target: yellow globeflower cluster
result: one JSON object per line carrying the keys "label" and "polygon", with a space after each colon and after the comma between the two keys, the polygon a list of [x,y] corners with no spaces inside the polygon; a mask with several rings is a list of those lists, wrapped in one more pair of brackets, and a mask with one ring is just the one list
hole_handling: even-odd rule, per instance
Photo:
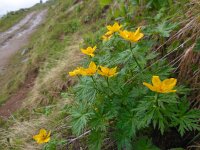
{"label": "yellow globeflower cluster", "polygon": [[87,68],[78,67],[78,68],[70,72],[69,73],[70,76],[75,76],[79,75],[86,76],[91,76],[95,74],[96,74],[97,70],[99,74],[103,76],[112,77],[117,74],[116,71],[117,67],[113,68],[109,68],[101,66],[100,65],[100,69],[98,69],[98,68],[94,62],[92,62],[88,65],[90,66]]}
{"label": "yellow globeflower cluster", "polygon": [[34,136],[33,137],[34,140],[39,144],[45,143],[49,142],[50,138],[51,131],[50,133],[50,130],[48,134],[47,131],[44,129],[40,129],[39,134],[38,134]]}
{"label": "yellow globeflower cluster", "polygon": [[134,32],[129,31],[125,30],[121,30],[122,26],[123,25],[119,25],[119,23],[115,22],[114,25],[111,25],[107,26],[108,31],[105,33],[106,34],[102,36],[103,40],[106,41],[110,39],[112,37],[113,33],[118,32],[119,32],[119,35],[126,40],[130,41],[131,42],[136,42],[140,40],[144,35],[144,34],[140,32],[141,27],[140,29],[140,27]]}
{"label": "yellow globeflower cluster", "polygon": [[175,92],[177,91],[172,89],[175,87],[175,86],[177,82],[177,79],[174,78],[166,79],[163,81],[161,81],[159,76],[153,76],[152,79],[152,84],[154,85],[148,84],[150,83],[143,82],[143,86],[144,85],[150,89],[151,90],[155,92],[162,93],[166,93]]}
{"label": "yellow globeflower cluster", "polygon": [[81,52],[84,54],[88,55],[92,57],[94,57],[94,51],[95,51],[97,47],[95,45],[92,49],[92,47],[89,47],[85,49],[81,49]]}

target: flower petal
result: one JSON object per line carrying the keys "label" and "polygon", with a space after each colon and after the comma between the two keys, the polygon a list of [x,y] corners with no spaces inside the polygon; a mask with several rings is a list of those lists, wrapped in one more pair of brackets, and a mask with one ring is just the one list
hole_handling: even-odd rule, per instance
{"label": "flower petal", "polygon": [[39,135],[43,135],[46,136],[47,135],[47,131],[44,129],[40,129]]}
{"label": "flower petal", "polygon": [[50,138],[49,136],[48,138],[44,139],[43,142],[44,143],[45,143],[49,142]]}
{"label": "flower petal", "polygon": [[172,90],[176,84],[177,83],[177,79],[173,78],[169,78],[171,79],[165,79],[162,83],[163,88],[167,90]]}
{"label": "flower petal", "polygon": [[154,87],[160,87],[161,85],[161,81],[159,76],[153,76],[152,79],[152,83]]}
{"label": "flower petal", "polygon": [[156,91],[155,86],[154,88],[151,84],[144,82],[143,81],[143,85],[144,85],[148,88],[153,91]]}
{"label": "flower petal", "polygon": [[91,63],[90,61],[89,68],[95,70],[97,69],[97,68],[96,64],[92,61]]}

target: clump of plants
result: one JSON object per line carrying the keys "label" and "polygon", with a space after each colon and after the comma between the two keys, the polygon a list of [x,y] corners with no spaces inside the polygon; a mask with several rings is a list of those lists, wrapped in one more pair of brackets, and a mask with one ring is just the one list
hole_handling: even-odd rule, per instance
{"label": "clump of plants", "polygon": [[198,120],[200,114],[198,110],[190,109],[189,104],[186,98],[186,93],[183,87],[179,83],[176,78],[173,78],[171,72],[173,68],[168,65],[166,60],[155,61],[158,54],[152,51],[153,42],[145,36],[140,27],[135,31],[126,30],[128,27],[116,24],[107,27],[108,31],[102,36],[103,42],[97,46],[81,49],[82,53],[87,55],[86,67],[78,67],[69,73],[70,76],[78,76],[79,82],[73,89],[75,101],[71,108],[70,113],[72,120],[72,128],[74,133],[78,135],[82,134],[86,129],[91,130],[90,139],[90,149],[101,149],[101,146],[105,138],[110,138],[117,142],[118,149],[132,149],[133,140],[137,138],[140,135],[146,135],[153,130],[157,130],[164,134],[171,128],[176,128],[182,137],[186,131],[199,130]]}

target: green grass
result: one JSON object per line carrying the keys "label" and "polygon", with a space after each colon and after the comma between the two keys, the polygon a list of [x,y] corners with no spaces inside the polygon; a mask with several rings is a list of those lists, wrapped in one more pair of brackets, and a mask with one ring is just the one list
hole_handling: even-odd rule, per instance
{"label": "green grass", "polygon": [[18,10],[20,11],[10,12],[1,18],[0,19],[0,32],[1,32],[5,31],[11,27],[15,24],[19,22],[20,20],[24,18],[29,11],[27,10]]}

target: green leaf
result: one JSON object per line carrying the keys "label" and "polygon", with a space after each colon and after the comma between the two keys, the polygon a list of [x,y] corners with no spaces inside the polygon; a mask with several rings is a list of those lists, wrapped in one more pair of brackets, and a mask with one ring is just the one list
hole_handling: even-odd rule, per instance
{"label": "green leaf", "polygon": [[198,39],[197,40],[195,46],[193,50],[195,52],[200,52],[200,38]]}
{"label": "green leaf", "polygon": [[101,148],[101,147],[103,140],[104,136],[104,132],[103,132],[100,130],[92,130],[89,138],[89,150],[100,150]]}
{"label": "green leaf", "polygon": [[155,29],[157,33],[158,33],[162,36],[165,37],[169,37],[170,36],[170,32],[172,31],[174,31],[172,30],[176,28],[178,24],[173,23],[172,25],[172,23],[162,22],[162,23],[158,25],[156,29]]}
{"label": "green leaf", "polygon": [[100,5],[103,9],[103,7],[112,3],[112,0],[99,0]]}
{"label": "green leaf", "polygon": [[85,101],[81,101],[81,102],[76,103],[78,104],[73,105],[69,112],[72,118],[71,122],[72,126],[72,128],[73,132],[77,135],[80,135],[83,131],[87,124],[89,119],[90,119],[92,114],[93,114],[90,108],[91,107],[90,103],[89,103]]}
{"label": "green leaf", "polygon": [[151,140],[147,137],[142,137],[138,139],[137,139],[136,143],[135,141],[133,145],[134,149],[135,150],[161,150],[159,148],[154,145],[153,144]]}

